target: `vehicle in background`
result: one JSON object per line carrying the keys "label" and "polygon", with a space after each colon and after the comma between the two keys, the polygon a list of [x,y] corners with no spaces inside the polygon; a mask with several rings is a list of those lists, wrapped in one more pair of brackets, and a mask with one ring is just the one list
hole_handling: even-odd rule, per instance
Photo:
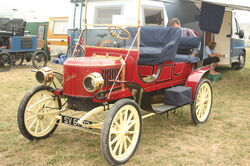
{"label": "vehicle in background", "polygon": [[46,53],[44,51],[37,48],[37,36],[33,35],[25,35],[24,33],[26,25],[26,21],[22,19],[18,19],[0,18],[0,72],[7,71],[11,69],[12,65],[16,64],[17,65],[21,65],[25,59],[28,62],[32,61],[34,67],[38,69],[42,67],[46,66],[48,58],[47,57]]}
{"label": "vehicle in background", "polygon": [[48,60],[50,60],[50,51],[48,49],[47,40],[48,26],[48,22],[27,22],[26,25],[25,29],[25,33],[29,34],[30,35],[36,35],[38,38],[37,44],[37,48],[45,51],[48,56]]}
{"label": "vehicle in background", "polygon": [[[234,12],[233,13],[233,9],[246,10],[250,10],[249,7],[233,5],[231,4],[226,4],[218,2],[212,2],[213,5],[218,7],[218,6],[226,8],[224,14],[220,30],[218,34],[213,33],[203,30],[200,26],[200,20],[204,20],[208,19],[201,16],[201,2],[203,1],[197,0],[191,0],[187,1],[179,0],[174,0],[170,3],[169,1],[161,2],[164,3],[164,8],[168,15],[163,15],[169,17],[163,20],[169,20],[172,18],[178,18],[181,20],[183,28],[184,27],[193,29],[199,33],[202,39],[202,43],[199,57],[203,60],[203,48],[211,41],[215,41],[217,44],[215,52],[219,52],[228,55],[220,58],[219,66],[230,66],[234,69],[241,69],[245,66],[246,54],[244,36],[244,31],[241,29]],[[208,15],[211,15],[213,11],[207,11]],[[209,0],[206,1],[209,3]]]}
{"label": "vehicle in background", "polygon": [[52,56],[56,56],[60,54],[66,54],[67,50],[67,44],[68,46],[67,37],[68,21],[68,17],[51,17],[49,20],[48,30],[47,41],[48,47]]}
{"label": "vehicle in background", "polygon": [[222,66],[231,66],[233,70],[234,69],[240,69],[244,68],[246,59],[246,47],[244,37],[244,31],[241,29],[234,12],[229,10],[225,11],[224,18],[223,20],[221,29],[219,34],[216,34],[206,33],[206,41],[207,43],[208,39],[213,39],[217,44],[215,51],[223,53],[231,56],[227,56],[220,58],[220,62],[219,65]]}

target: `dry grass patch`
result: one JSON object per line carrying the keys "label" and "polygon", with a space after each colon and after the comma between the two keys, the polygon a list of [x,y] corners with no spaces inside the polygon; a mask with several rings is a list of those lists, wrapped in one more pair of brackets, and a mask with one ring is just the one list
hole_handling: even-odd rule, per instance
{"label": "dry grass patch", "polygon": [[[220,69],[223,75],[222,81],[213,84],[214,94],[214,101],[212,113],[207,123],[197,126],[192,123],[189,107],[185,107],[177,110],[176,114],[170,114],[169,117],[165,114],[151,117],[143,121],[143,128],[141,140],[135,156],[127,163],[128,166],[137,165],[149,166],[153,165],[184,166],[210,165],[223,166],[245,166],[250,165],[250,103],[249,99],[250,91],[250,55],[249,53],[247,64],[243,70],[235,71],[225,68]],[[64,165],[62,166],[86,165],[91,166],[108,165],[102,156],[100,146],[100,137],[95,135],[88,134],[78,130],[59,126],[55,133],[49,138],[45,140],[31,142],[26,140],[20,133],[17,126],[17,109],[22,98],[31,87],[38,85],[35,80],[34,75],[30,70],[32,69],[31,64],[24,67],[16,67],[8,72],[0,73],[0,114],[0,165],[7,166],[23,165],[42,166]],[[53,64],[49,64],[50,67],[62,72],[62,66]]]}

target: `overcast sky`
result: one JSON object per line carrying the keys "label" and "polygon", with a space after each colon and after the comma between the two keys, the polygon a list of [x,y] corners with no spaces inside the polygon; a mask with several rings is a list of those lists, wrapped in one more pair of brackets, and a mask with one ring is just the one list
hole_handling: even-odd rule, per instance
{"label": "overcast sky", "polygon": [[68,16],[71,12],[72,5],[69,0],[0,0],[0,15],[2,15],[8,13],[13,14],[16,16],[21,15],[18,17],[25,16],[23,17],[28,17],[35,20],[47,19],[48,21],[48,17],[63,16]]}
{"label": "overcast sky", "polygon": [[[73,15],[72,14],[72,5],[69,0],[0,0],[0,16],[6,14],[6,13],[13,14],[16,16],[14,17],[20,16],[18,17],[23,17],[28,21],[39,21],[43,20],[44,21],[48,20],[48,17],[65,16]],[[250,12],[240,12],[236,14],[239,21],[240,22],[249,22],[250,24]],[[250,1],[248,0],[215,0],[213,1],[218,1],[223,2],[221,1],[230,2],[234,2],[237,4],[249,4],[250,7]],[[12,10],[15,9],[14,11]]]}

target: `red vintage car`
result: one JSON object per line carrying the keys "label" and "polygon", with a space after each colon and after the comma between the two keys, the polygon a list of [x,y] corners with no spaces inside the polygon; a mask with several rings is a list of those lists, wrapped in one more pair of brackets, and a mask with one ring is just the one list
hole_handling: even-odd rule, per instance
{"label": "red vintage car", "polygon": [[[18,124],[21,132],[28,140],[37,140],[49,137],[55,130],[59,124],[74,126],[85,131],[101,135],[101,146],[104,157],[111,165],[117,165],[125,163],[132,157],[135,152],[140,139],[142,124],[142,119],[157,114],[167,113],[185,105],[190,105],[191,111],[192,119],[195,124],[200,124],[206,122],[211,111],[212,103],[212,88],[210,82],[202,76],[212,68],[208,67],[202,67],[198,68],[199,58],[194,55],[194,49],[199,46],[200,39],[182,36],[182,30],[178,28],[174,28],[157,26],[140,26],[140,21],[134,26],[128,25],[124,26],[100,24],[87,24],[84,33],[86,45],[84,49],[75,48],[74,55],[66,60],[63,66],[64,70],[63,75],[55,72],[48,67],[42,68],[36,72],[36,78],[38,82],[42,84],[28,92],[21,102],[18,112]],[[59,80],[62,87],[56,86],[55,82]]]}

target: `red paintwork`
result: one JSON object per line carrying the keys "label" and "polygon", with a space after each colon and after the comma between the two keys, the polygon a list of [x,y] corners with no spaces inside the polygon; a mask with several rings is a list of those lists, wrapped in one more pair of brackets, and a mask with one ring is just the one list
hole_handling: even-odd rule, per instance
{"label": "red paintwork", "polygon": [[[83,82],[84,78],[89,74],[95,72],[103,73],[102,72],[102,68],[119,67],[121,66],[121,62],[120,60],[116,60],[104,58],[88,57],[82,57],[78,58],[69,58],[65,61],[64,66],[64,85],[63,89],[64,91],[64,95],[74,96],[75,97],[93,97],[93,93],[88,92],[84,89]],[[105,89],[106,88],[102,89],[105,90]]]}
{"label": "red paintwork", "polygon": [[204,67],[199,68],[193,71],[188,78],[186,83],[185,86],[193,88],[192,89],[192,96],[194,100],[194,98],[195,92],[198,84],[203,75],[208,71],[212,69],[212,68],[208,66],[204,66]]}
{"label": "red paintwork", "polygon": [[[163,68],[158,79],[154,82],[150,83],[146,83],[141,80],[138,73],[134,73],[134,71],[133,77],[126,77],[126,81],[136,82],[138,84],[147,92],[149,92],[160,89],[178,85],[182,84],[186,84],[185,83],[189,75],[192,71],[192,67],[193,67],[190,63],[182,62],[175,63],[173,62],[166,62],[162,64]],[[138,71],[138,66],[136,65],[133,67],[137,69],[135,70]],[[132,70],[128,68],[127,71],[132,71],[134,70]]]}
{"label": "red paintwork", "polygon": [[158,79],[158,83],[159,82],[170,80],[172,79],[173,66],[171,65],[167,66],[163,66],[162,68],[162,71],[161,72],[165,74],[161,74]]}
{"label": "red paintwork", "polygon": [[94,98],[93,101],[96,102],[101,103],[105,102],[119,99],[124,98],[126,98],[132,96],[132,94],[129,88],[123,88],[112,92],[109,99],[103,100],[98,100]]}
{"label": "red paintwork", "polygon": [[[196,70],[192,72],[193,66],[192,64],[184,62],[166,62],[160,65],[137,65],[138,57],[138,50],[132,50],[127,58],[125,68],[125,77],[122,81],[135,83],[145,90],[143,91],[150,92],[156,90],[170,87],[186,83],[186,86],[192,87],[194,93],[197,83],[203,74],[200,73],[210,70],[210,68],[201,68],[200,70]],[[86,91],[83,86],[83,79],[90,73],[94,72],[98,72],[102,74],[102,69],[111,68],[117,67],[120,68],[129,50],[122,49],[106,48],[92,47],[88,46],[86,49],[86,53],[85,57],[79,58],[69,58],[64,64],[64,95],[79,97],[94,97],[94,94]],[[109,99],[105,100],[101,100],[93,99],[94,102],[104,102],[110,100],[116,100],[122,98],[128,97],[132,95],[130,91],[126,86],[128,84],[122,84],[122,83],[115,86],[115,88],[121,87],[120,91],[119,89],[112,92]],[[152,74],[153,72],[155,75],[161,66],[161,71],[159,76],[154,82],[150,83],[146,83],[142,81],[142,76],[146,77],[147,76]],[[102,91],[108,90],[108,85],[101,90]],[[97,57],[92,55],[100,55],[104,57]],[[115,57],[121,57],[119,58],[113,58]],[[186,82],[188,78],[188,82]]]}
{"label": "red paintwork", "polygon": [[61,89],[55,89],[54,91],[53,89],[53,93],[55,96],[59,96],[63,95],[63,90]]}
{"label": "red paintwork", "polygon": [[140,76],[145,76],[152,75],[154,70],[154,66],[150,65],[151,66],[146,66],[138,65],[138,72]]}

